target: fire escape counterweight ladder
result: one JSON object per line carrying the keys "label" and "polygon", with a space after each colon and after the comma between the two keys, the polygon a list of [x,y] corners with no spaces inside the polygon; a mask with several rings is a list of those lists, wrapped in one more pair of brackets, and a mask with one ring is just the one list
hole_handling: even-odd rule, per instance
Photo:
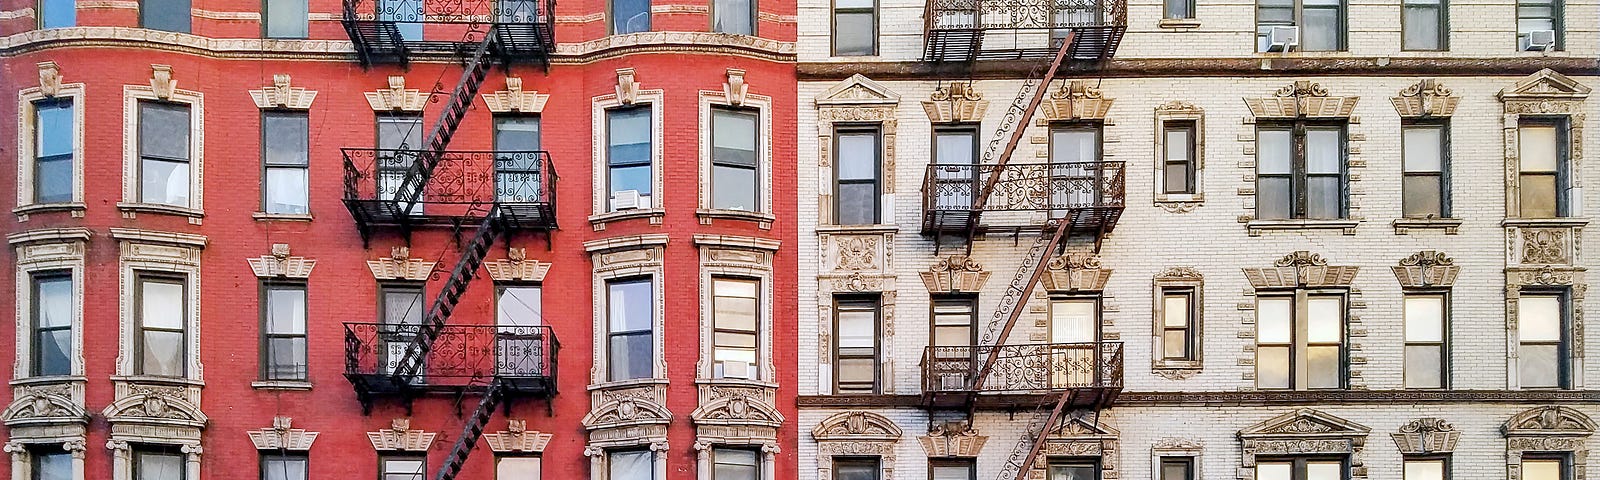
{"label": "fire escape counterweight ladder", "polygon": [[497,406],[502,401],[503,387],[498,379],[492,380],[472,415],[463,426],[462,432],[433,479],[438,480],[453,480],[460,472],[469,456],[484,432],[488,420],[492,417]]}
{"label": "fire escape counterweight ladder", "polygon": [[1049,403],[1041,403],[1035,411],[1024,434],[1017,442],[996,479],[1004,480],[1009,477],[1015,480],[1026,480],[1029,471],[1040,453],[1051,428],[1059,423],[1066,406],[1071,396],[1070,392],[1061,392],[1053,408],[1047,415],[1041,415],[1043,407]]}

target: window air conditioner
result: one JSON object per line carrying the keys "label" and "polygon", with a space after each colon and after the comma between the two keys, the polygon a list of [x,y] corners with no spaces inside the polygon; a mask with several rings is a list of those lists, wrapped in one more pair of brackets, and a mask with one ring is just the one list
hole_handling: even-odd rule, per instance
{"label": "window air conditioner", "polygon": [[747,362],[725,360],[720,362],[722,367],[722,378],[741,379],[749,379],[750,367]]}
{"label": "window air conditioner", "polygon": [[944,374],[939,377],[938,385],[941,390],[966,390],[966,376],[962,374]]}
{"label": "window air conditioner", "polygon": [[640,195],[637,190],[621,190],[613,193],[611,200],[612,206],[612,210],[622,210],[648,207],[648,197]]}
{"label": "window air conditioner", "polygon": [[1553,30],[1534,30],[1520,36],[1520,46],[1522,51],[1542,51],[1554,48],[1556,41],[1556,32]]}
{"label": "window air conditioner", "polygon": [[1267,52],[1286,52],[1295,49],[1299,44],[1299,26],[1275,26],[1270,28],[1267,37]]}

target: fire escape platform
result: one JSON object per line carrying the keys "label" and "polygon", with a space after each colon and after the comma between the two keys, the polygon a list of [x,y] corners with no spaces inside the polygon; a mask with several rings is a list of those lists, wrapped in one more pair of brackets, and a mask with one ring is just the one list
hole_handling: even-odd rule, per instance
{"label": "fire escape platform", "polygon": [[408,170],[424,153],[420,150],[345,148],[341,150],[344,164],[344,203],[365,239],[374,230],[438,227],[458,228],[478,225],[487,220],[499,221],[508,230],[549,232],[557,229],[555,188],[559,178],[548,153],[543,151],[445,151],[424,187],[422,197],[408,210],[395,192]]}
{"label": "fire escape platform", "polygon": [[[1029,344],[965,347],[926,347],[921,364],[923,374],[922,407],[930,409],[1013,409],[1032,408],[1052,394],[1069,395],[1067,407],[1100,409],[1110,406],[1123,388],[1123,344],[1119,342],[1082,343]],[[997,358],[980,383],[976,376],[991,353]]]}
{"label": "fire escape platform", "polygon": [[924,60],[936,62],[964,62],[998,60],[1048,60],[1056,56],[1069,32],[1073,33],[1072,45],[1067,45],[1067,61],[1095,61],[1111,58],[1126,31],[1126,0],[928,0],[926,7]]}
{"label": "fire escape platform", "polygon": [[560,344],[549,326],[506,327],[487,325],[447,325],[440,332],[423,359],[421,372],[409,381],[394,375],[400,362],[420,330],[418,326],[374,323],[345,323],[345,377],[349,380],[364,403],[380,397],[410,398],[430,394],[484,393],[488,389],[492,380],[499,380],[502,391],[507,395],[528,398],[548,398],[556,394],[557,360]]}
{"label": "fire escape platform", "polygon": [[[924,209],[921,233],[926,236],[965,235],[971,230],[974,234],[1005,232],[1020,233],[1030,231],[1045,232],[1058,227],[1068,228],[1068,234],[1080,232],[1098,234],[1112,231],[1119,220],[1125,205],[1125,165],[1121,162],[1049,163],[957,166],[935,165],[928,167],[922,188]],[[1000,177],[980,210],[974,210],[976,193],[994,176]]]}
{"label": "fire escape platform", "polygon": [[472,51],[486,36],[493,37],[495,48],[491,51],[504,65],[519,61],[536,63],[546,67],[555,48],[554,31],[554,0],[407,0],[380,2],[376,0],[344,0],[342,23],[363,65],[391,63],[405,64],[416,54],[471,56]]}

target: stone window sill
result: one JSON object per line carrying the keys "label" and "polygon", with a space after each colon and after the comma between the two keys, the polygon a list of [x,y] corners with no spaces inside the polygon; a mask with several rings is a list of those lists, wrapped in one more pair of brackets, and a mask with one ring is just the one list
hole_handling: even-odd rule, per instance
{"label": "stone window sill", "polygon": [[590,216],[588,219],[594,231],[603,231],[607,223],[638,218],[648,218],[651,225],[660,225],[665,215],[665,210],[658,208],[652,208],[650,209],[632,209],[603,213]]}
{"label": "stone window sill", "polygon": [[645,378],[603,382],[591,384],[587,387],[590,391],[619,389],[633,387],[649,385],[665,385],[669,384],[668,379],[664,378]]}
{"label": "stone window sill", "polygon": [[308,381],[263,380],[251,382],[251,387],[255,389],[268,390],[312,390],[312,384]]}
{"label": "stone window sill", "polygon": [[731,386],[757,387],[772,388],[778,388],[779,384],[755,379],[719,378],[700,378],[695,380],[696,385]]}
{"label": "stone window sill", "polygon": [[1158,27],[1166,29],[1192,29],[1200,27],[1201,23],[1198,19],[1190,18],[1169,18],[1159,20]]}
{"label": "stone window sill", "polygon": [[1246,223],[1249,236],[1260,236],[1263,231],[1274,230],[1341,230],[1344,235],[1354,235],[1360,221],[1347,219],[1331,220],[1286,219],[1288,220],[1253,220]]}
{"label": "stone window sill", "polygon": [[775,216],[767,213],[738,210],[714,209],[699,209],[696,213],[701,225],[711,225],[715,219],[734,220],[756,223],[760,229],[769,230],[775,220]]}
{"label": "stone window sill", "polygon": [[310,214],[286,214],[282,213],[252,212],[252,218],[258,221],[279,221],[302,222],[308,222],[312,221],[314,217]]}
{"label": "stone window sill", "polygon": [[199,386],[204,386],[204,381],[182,377],[174,377],[147,375],[118,375],[110,377],[112,381],[145,384],[168,385]]}
{"label": "stone window sill", "polygon": [[1459,229],[1464,220],[1457,218],[1403,218],[1392,221],[1392,225],[1397,235],[1407,235],[1409,230],[1418,229],[1437,229],[1442,230],[1445,235],[1454,235],[1458,233]]}
{"label": "stone window sill", "polygon": [[118,202],[117,208],[123,212],[123,218],[134,218],[138,212],[155,213],[188,217],[191,224],[199,225],[204,215],[203,210],[160,204]]}
{"label": "stone window sill", "polygon": [[1201,372],[1202,365],[1201,361],[1197,360],[1182,361],[1180,360],[1158,360],[1152,363],[1152,369],[1153,373],[1170,380],[1182,380],[1187,379]]}
{"label": "stone window sill", "polygon": [[1581,217],[1566,217],[1562,218],[1548,218],[1544,219],[1522,218],[1509,218],[1502,221],[1502,227],[1543,227],[1548,228],[1571,227],[1582,227],[1587,225],[1589,219]]}
{"label": "stone window sill", "polygon": [[86,205],[82,203],[74,202],[68,203],[59,203],[33,204],[16,207],[12,210],[13,214],[17,216],[18,221],[27,221],[31,214],[55,212],[69,212],[71,217],[76,218],[81,218],[85,216]]}
{"label": "stone window sill", "polygon": [[86,383],[87,379],[85,376],[77,375],[54,375],[50,376],[38,376],[18,378],[11,379],[9,383],[14,386],[19,386],[49,384]]}
{"label": "stone window sill", "polygon": [[1170,213],[1186,213],[1190,212],[1204,204],[1204,195],[1200,193],[1192,194],[1157,194],[1154,200],[1155,205]]}
{"label": "stone window sill", "polygon": [[815,228],[816,233],[823,234],[846,234],[897,233],[899,230],[899,226],[892,224],[869,224],[865,225],[817,225]]}

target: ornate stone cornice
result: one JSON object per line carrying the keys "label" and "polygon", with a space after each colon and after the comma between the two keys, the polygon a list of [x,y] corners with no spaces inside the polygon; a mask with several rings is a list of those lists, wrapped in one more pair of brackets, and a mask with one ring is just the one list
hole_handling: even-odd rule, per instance
{"label": "ornate stone cornice", "polygon": [[309,277],[317,261],[303,257],[290,256],[289,244],[273,244],[271,248],[271,254],[247,260],[254,274],[259,278],[289,278],[304,279]]}
{"label": "ornate stone cornice", "polygon": [[390,75],[388,79],[388,88],[369,92],[364,94],[372,110],[379,112],[395,111],[416,112],[421,112],[427,103],[429,95],[417,89],[405,89],[406,78],[400,75]]}
{"label": "ornate stone cornice", "polygon": [[387,258],[368,260],[367,264],[373,276],[378,280],[399,280],[426,281],[437,263],[420,258],[409,258],[409,247],[392,247],[391,256]]}
{"label": "ornate stone cornice", "polygon": [[1390,99],[1399,116],[1407,118],[1447,117],[1452,115],[1461,97],[1453,95],[1453,91],[1435,79],[1424,79],[1401,90],[1396,97]]}
{"label": "ornate stone cornice", "polygon": [[273,78],[273,84],[257,90],[249,90],[250,94],[258,108],[264,109],[281,108],[303,110],[309,109],[318,92],[302,87],[291,87],[291,79],[289,74],[275,74]]}
{"label": "ornate stone cornice", "polygon": [[818,423],[811,431],[812,437],[819,442],[837,441],[842,442],[893,442],[899,439],[903,432],[892,420],[879,414],[865,411],[848,411],[833,415]]}
{"label": "ornate stone cornice", "polygon": [[499,453],[542,453],[553,437],[553,434],[526,430],[526,424],[524,420],[510,419],[506,430],[495,433],[486,433],[483,437],[493,451]]}
{"label": "ornate stone cornice", "polygon": [[835,85],[816,97],[815,103],[818,107],[831,106],[890,105],[899,104],[900,96],[881,84],[862,75],[856,74]]}
{"label": "ornate stone cornice", "polygon": [[273,425],[269,427],[247,432],[252,442],[258,450],[275,450],[308,451],[320,433],[300,429],[292,428],[290,417],[274,416]]}
{"label": "ornate stone cornice", "polygon": [[522,77],[506,77],[506,90],[504,90],[482,94],[483,101],[490,111],[496,113],[523,113],[536,114],[541,113],[544,107],[550,98],[550,94],[542,94],[536,91],[524,91]]}
{"label": "ornate stone cornice", "polygon": [[1358,266],[1329,266],[1321,256],[1305,251],[1297,251],[1275,261],[1272,268],[1246,268],[1242,269],[1248,281],[1255,289],[1272,288],[1319,287],[1349,287],[1358,271]]}
{"label": "ornate stone cornice", "polygon": [[507,258],[488,262],[484,265],[490,276],[495,282],[542,282],[552,265],[535,259],[528,259],[524,248],[509,248]]}
{"label": "ornate stone cornice", "polygon": [[1401,260],[1398,265],[1390,267],[1401,286],[1409,288],[1440,287],[1452,287],[1461,268],[1455,265],[1452,258],[1448,257],[1443,253],[1431,250],[1424,250],[1413,254]]}
{"label": "ornate stone cornice", "polygon": [[1084,253],[1068,253],[1050,259],[1046,265],[1046,271],[1041,281],[1046,291],[1103,291],[1113,270],[1102,267],[1100,258],[1096,255]]}
{"label": "ornate stone cornice", "polygon": [[986,271],[975,259],[962,255],[953,255],[938,261],[931,265],[927,271],[919,272],[923,282],[929,293],[939,293],[980,292],[993,272]]}
{"label": "ornate stone cornice", "polygon": [[1253,116],[1259,118],[1349,118],[1360,98],[1356,96],[1330,96],[1328,91],[1318,83],[1302,80],[1298,80],[1277,90],[1272,96],[1248,98],[1244,99]]}
{"label": "ornate stone cornice", "polygon": [[410,418],[397,418],[392,420],[390,428],[366,433],[375,451],[410,451],[421,452],[426,451],[433,442],[437,434],[420,430],[410,430]]}
{"label": "ornate stone cornice", "polygon": [[1041,122],[1071,120],[1105,120],[1114,100],[1105,98],[1099,88],[1092,85],[1087,81],[1075,80],[1061,84],[1061,88],[1050,94],[1050,98],[1041,103]]}
{"label": "ornate stone cornice", "polygon": [[1441,418],[1419,418],[1408,423],[1401,427],[1397,433],[1392,433],[1391,437],[1402,454],[1415,455],[1424,454],[1449,453],[1453,452],[1459,439],[1461,432],[1452,425]]}
{"label": "ornate stone cornice", "polygon": [[936,89],[930,96],[929,100],[921,102],[924,110],[932,123],[970,122],[979,122],[983,117],[989,104],[980,93],[973,89],[970,82],[951,82]]}
{"label": "ornate stone cornice", "polygon": [[1573,408],[1565,406],[1542,406],[1526,410],[1515,415],[1502,425],[1501,432],[1508,437],[1523,435],[1541,436],[1548,435],[1566,435],[1589,436],[1595,432],[1596,424],[1586,415]]}
{"label": "ornate stone cornice", "polygon": [[927,457],[933,458],[942,457],[955,457],[976,458],[989,437],[980,435],[967,423],[961,421],[959,425],[948,423],[935,426],[926,436],[917,437]]}
{"label": "ornate stone cornice", "polygon": [[1516,100],[1582,100],[1591,92],[1591,88],[1581,84],[1569,77],[1548,68],[1546,68],[1519,80],[1514,84],[1502,90],[1498,95],[1503,102],[1510,102]]}

